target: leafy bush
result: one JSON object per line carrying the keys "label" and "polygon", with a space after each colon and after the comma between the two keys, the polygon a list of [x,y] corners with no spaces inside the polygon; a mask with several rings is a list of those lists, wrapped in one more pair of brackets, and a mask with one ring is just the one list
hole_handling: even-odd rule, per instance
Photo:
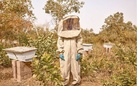
{"label": "leafy bush", "polygon": [[54,35],[56,34],[52,33],[48,32],[50,33],[48,33],[44,35],[43,34],[39,36],[39,37],[35,39],[31,39],[30,37],[29,41],[29,45],[31,46],[35,46],[37,48],[37,52],[36,53],[37,57],[33,59],[33,71],[37,78],[39,80],[43,82],[45,86],[60,86],[61,84],[61,78],[59,68],[59,59],[55,57],[57,56],[56,53],[57,48],[56,45],[56,40],[58,40],[54,38]]}
{"label": "leafy bush", "polygon": [[9,58],[6,54],[6,52],[1,49],[4,49],[4,47],[1,43],[0,45],[0,65],[5,66],[3,67],[7,67],[11,66],[11,62]]}
{"label": "leafy bush", "polygon": [[45,86],[61,86],[61,82],[62,78],[61,78],[59,70],[59,66],[55,64],[55,60],[54,59],[50,54],[44,53],[42,57],[40,59],[36,59],[36,57],[33,62],[34,73],[39,80],[42,81],[43,81],[44,85]]}
{"label": "leafy bush", "polygon": [[29,40],[26,33],[22,32],[23,33],[18,34],[17,38],[18,37],[19,44],[23,46],[25,45],[29,45]]}
{"label": "leafy bush", "polygon": [[82,57],[81,64],[81,77],[87,77],[88,80],[90,80],[90,76],[92,72],[92,70],[91,66],[92,66],[90,62],[89,61],[90,57],[88,56],[86,57]]}
{"label": "leafy bush", "polygon": [[39,36],[35,39],[29,38],[29,46],[33,46],[37,48],[37,53],[36,51],[37,57],[41,57],[46,51],[49,55],[50,54],[54,57],[55,57],[56,51],[57,50],[56,43],[57,43],[56,39],[52,38],[54,37],[54,33],[49,33],[51,32],[47,33],[48,34],[44,35],[43,34]]}
{"label": "leafy bush", "polygon": [[128,46],[130,47],[126,47],[119,45],[121,46],[117,46],[115,49],[115,58],[113,60],[113,64],[114,64],[113,68],[113,72],[109,78],[110,79],[104,80],[103,81],[103,86],[135,86],[136,84],[136,62],[137,64],[136,60],[136,56],[135,47],[133,46],[134,47]]}

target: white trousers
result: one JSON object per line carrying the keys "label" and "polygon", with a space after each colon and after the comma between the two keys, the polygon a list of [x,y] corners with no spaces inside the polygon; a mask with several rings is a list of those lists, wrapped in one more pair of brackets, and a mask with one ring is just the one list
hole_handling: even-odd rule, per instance
{"label": "white trousers", "polygon": [[70,75],[71,72],[72,74],[73,80],[72,84],[80,83],[81,78],[80,77],[80,62],[78,61],[76,61],[77,52],[76,39],[64,39],[64,57],[65,61],[64,61],[60,59],[60,63],[61,75],[64,80],[63,84],[65,85],[69,83]]}

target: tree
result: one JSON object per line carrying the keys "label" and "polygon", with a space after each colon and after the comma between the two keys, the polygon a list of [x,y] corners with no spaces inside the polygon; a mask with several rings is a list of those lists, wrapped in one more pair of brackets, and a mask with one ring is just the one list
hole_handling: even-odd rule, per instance
{"label": "tree", "polygon": [[48,0],[44,8],[46,13],[51,14],[54,19],[55,19],[56,23],[62,19],[63,17],[64,16],[70,13],[74,12],[79,13],[80,12],[80,8],[83,7],[84,3],[85,2],[80,2],[77,0]]}
{"label": "tree", "polygon": [[90,30],[86,29],[84,30],[83,28],[82,31],[83,43],[95,43],[95,35],[96,37],[95,33],[92,32],[92,27]]}
{"label": "tree", "polygon": [[136,38],[137,40],[136,36],[137,38],[136,34],[137,35],[136,33],[137,29],[136,31],[136,26],[131,24],[133,23],[129,21],[126,23],[124,22],[124,18],[123,13],[120,13],[118,12],[113,15],[108,16],[105,20],[105,25],[102,26],[102,32],[100,32],[100,39],[104,40],[102,41],[104,42],[108,42],[108,41],[116,43],[123,43],[121,44],[132,43],[130,42],[135,43]]}
{"label": "tree", "polygon": [[31,1],[29,0],[1,0],[0,3],[0,21],[1,19],[0,24],[0,38],[4,38],[8,39],[11,38],[9,39],[14,39],[16,38],[16,34],[17,34],[21,31],[25,31],[31,28],[32,26],[32,20],[34,19],[34,15],[33,15],[32,11],[31,7],[32,9]]}

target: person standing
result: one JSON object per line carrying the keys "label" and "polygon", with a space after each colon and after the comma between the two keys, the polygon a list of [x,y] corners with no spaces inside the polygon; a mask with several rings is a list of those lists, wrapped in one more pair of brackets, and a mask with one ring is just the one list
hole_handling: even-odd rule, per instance
{"label": "person standing", "polygon": [[75,86],[79,86],[81,78],[80,77],[80,61],[79,61],[82,55],[83,49],[82,45],[82,41],[81,30],[79,22],[79,17],[75,15],[71,15],[69,16],[68,16],[64,18],[59,22],[58,31],[58,38],[57,45],[58,49],[57,51],[61,54],[59,55],[60,59],[60,65],[61,75],[64,81],[63,80],[63,85],[66,86],[68,85],[70,78],[70,73],[72,73],[73,79],[72,85],[73,84]]}

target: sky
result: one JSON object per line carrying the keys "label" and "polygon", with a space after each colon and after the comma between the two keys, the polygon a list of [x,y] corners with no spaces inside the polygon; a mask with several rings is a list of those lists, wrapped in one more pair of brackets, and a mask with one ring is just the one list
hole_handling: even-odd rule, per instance
{"label": "sky", "polygon": [[[77,13],[71,13],[77,15],[80,17],[80,24],[81,28],[86,29],[90,29],[92,28],[94,33],[98,33],[100,32],[100,28],[105,24],[104,22],[107,17],[114,14],[118,12],[122,12],[124,16],[124,22],[126,22],[130,21],[135,25],[137,25],[137,0],[78,0],[80,1],[84,1],[85,3],[83,7],[83,8],[80,9],[80,13],[79,14]],[[34,9],[33,10],[34,15],[36,16],[37,20],[35,20],[35,24],[38,25],[47,25],[49,27],[53,28],[54,26],[53,19],[51,15],[45,13],[44,9],[43,11],[44,5],[45,5],[47,0],[32,0],[32,4]]]}

